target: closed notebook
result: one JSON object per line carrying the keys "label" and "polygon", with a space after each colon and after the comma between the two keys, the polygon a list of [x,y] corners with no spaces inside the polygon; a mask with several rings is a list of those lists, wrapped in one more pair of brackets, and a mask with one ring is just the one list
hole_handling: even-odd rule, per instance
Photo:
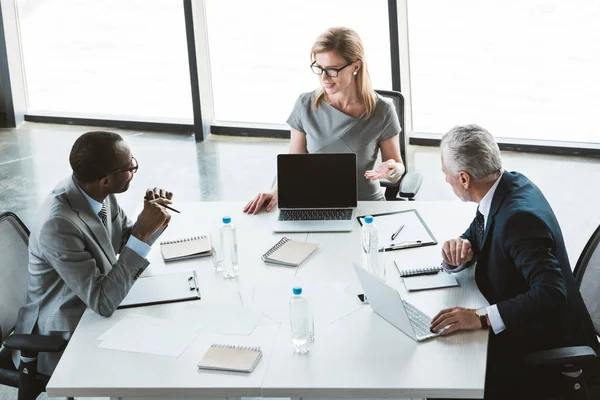
{"label": "closed notebook", "polygon": [[252,372],[262,357],[262,352],[260,347],[239,346],[218,344],[212,344],[198,363],[198,369],[215,370],[241,372]]}
{"label": "closed notebook", "polygon": [[168,241],[164,241],[160,242],[160,246],[163,257],[165,261],[174,261],[197,257],[202,257],[212,255],[212,244],[210,235],[205,234],[198,236]]}
{"label": "closed notebook", "polygon": [[394,263],[400,275],[403,279],[405,285],[408,291],[413,291],[424,290],[448,287],[459,286],[459,284],[454,276],[444,271],[441,266],[435,266],[418,268],[404,269],[398,266],[399,261],[395,259]]}
{"label": "closed notebook", "polygon": [[319,245],[314,243],[301,242],[289,239],[284,237],[260,258],[264,261],[264,262],[297,267],[311,254],[317,249]]}

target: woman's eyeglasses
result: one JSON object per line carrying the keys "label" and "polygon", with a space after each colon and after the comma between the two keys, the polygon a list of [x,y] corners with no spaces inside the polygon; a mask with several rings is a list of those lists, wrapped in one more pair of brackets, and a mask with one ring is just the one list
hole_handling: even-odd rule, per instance
{"label": "woman's eyeglasses", "polygon": [[326,75],[330,77],[336,77],[338,76],[340,71],[341,71],[352,64],[352,62],[349,63],[339,68],[322,68],[321,66],[317,65],[315,60],[310,66],[312,71],[312,72],[318,75],[322,75],[325,72]]}

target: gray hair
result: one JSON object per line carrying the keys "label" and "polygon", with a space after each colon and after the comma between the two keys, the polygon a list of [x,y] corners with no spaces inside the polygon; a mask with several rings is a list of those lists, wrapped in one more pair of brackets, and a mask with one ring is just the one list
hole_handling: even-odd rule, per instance
{"label": "gray hair", "polygon": [[474,124],[469,125],[457,126],[453,128],[443,136],[440,145],[442,152],[444,163],[449,172],[456,176],[462,171],[467,172],[473,179],[478,180],[494,177],[497,178],[502,169],[502,162],[499,148],[493,136],[486,129]]}

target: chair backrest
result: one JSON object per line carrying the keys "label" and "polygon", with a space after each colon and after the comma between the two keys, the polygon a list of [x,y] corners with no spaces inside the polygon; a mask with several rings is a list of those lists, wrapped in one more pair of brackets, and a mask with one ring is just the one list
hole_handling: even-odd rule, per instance
{"label": "chair backrest", "polygon": [[598,246],[600,242],[600,225],[592,235],[581,254],[577,262],[574,272],[574,276],[579,287],[579,289],[593,322],[597,334],[600,335],[600,247]]}
{"label": "chair backrest", "polygon": [[409,170],[408,165],[408,161],[406,155],[405,129],[404,106],[404,99],[401,93],[396,91],[392,91],[376,90],[376,93],[382,97],[387,99],[392,100],[397,112],[400,124],[401,130],[399,139],[400,141],[400,146],[401,156],[407,172]]}
{"label": "chair backrest", "polygon": [[16,215],[10,212],[0,213],[0,338],[3,340],[14,328],[16,322],[19,309],[25,304],[27,296],[28,264],[28,251],[29,231],[26,227]]}

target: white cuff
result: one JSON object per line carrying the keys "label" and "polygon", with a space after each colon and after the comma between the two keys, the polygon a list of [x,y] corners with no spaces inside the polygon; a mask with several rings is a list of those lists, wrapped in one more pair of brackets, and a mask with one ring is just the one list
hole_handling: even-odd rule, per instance
{"label": "white cuff", "polygon": [[500,314],[496,304],[486,307],[491,327],[495,334],[499,334],[506,329],[505,325],[500,315]]}
{"label": "white cuff", "polygon": [[459,272],[465,269],[469,264],[468,262],[465,262],[458,266],[452,266],[443,261],[441,265],[444,270],[449,273],[454,273]]}
{"label": "white cuff", "polygon": [[132,235],[131,234],[126,244],[126,246],[145,259],[152,248],[147,244],[141,241],[137,238]]}

